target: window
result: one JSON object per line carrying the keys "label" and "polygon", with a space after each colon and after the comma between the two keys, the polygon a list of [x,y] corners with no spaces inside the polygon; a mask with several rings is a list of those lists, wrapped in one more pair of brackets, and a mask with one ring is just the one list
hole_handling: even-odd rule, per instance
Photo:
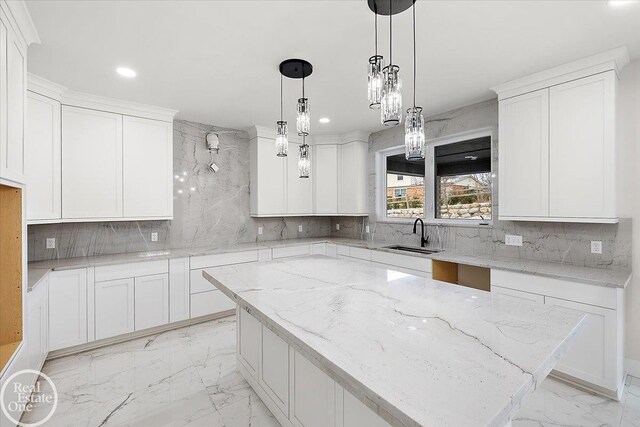
{"label": "window", "polygon": [[483,137],[435,146],[434,150],[435,200],[434,214],[437,219],[460,220],[490,220],[492,216],[492,182],[491,159],[491,136]]}
{"label": "window", "polygon": [[425,185],[424,177],[425,175],[425,165],[424,161],[418,162],[411,162],[407,161],[404,154],[404,150],[399,154],[392,153],[385,157],[386,179],[386,218],[407,218],[424,217]]}

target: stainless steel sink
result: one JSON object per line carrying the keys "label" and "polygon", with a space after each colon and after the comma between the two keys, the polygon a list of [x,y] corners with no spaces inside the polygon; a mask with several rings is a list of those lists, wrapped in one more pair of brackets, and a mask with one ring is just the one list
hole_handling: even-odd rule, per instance
{"label": "stainless steel sink", "polygon": [[398,245],[390,245],[392,246],[387,246],[384,248],[389,249],[390,249],[409,252],[427,254],[432,254],[440,252],[440,250],[430,249],[418,247],[413,247]]}

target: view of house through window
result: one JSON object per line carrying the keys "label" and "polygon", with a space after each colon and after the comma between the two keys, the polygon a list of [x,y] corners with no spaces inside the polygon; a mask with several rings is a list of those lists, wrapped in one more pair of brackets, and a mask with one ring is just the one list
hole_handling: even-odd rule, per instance
{"label": "view of house through window", "polygon": [[434,155],[435,179],[435,218],[452,219],[490,220],[492,215],[491,138],[488,136],[444,145],[436,146]]}
{"label": "view of house through window", "polygon": [[403,218],[424,217],[425,185],[424,187],[425,165],[424,161],[416,162],[407,161],[404,153],[386,157],[386,216],[389,218]]}

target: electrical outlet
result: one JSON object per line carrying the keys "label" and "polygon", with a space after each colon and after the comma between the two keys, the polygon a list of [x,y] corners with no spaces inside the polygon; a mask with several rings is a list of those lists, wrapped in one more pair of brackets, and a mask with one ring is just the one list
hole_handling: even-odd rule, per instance
{"label": "electrical outlet", "polygon": [[303,227],[304,226],[300,225],[298,227],[298,232],[303,232]]}
{"label": "electrical outlet", "polygon": [[260,226],[258,228],[258,235],[262,235],[263,233],[263,228],[264,227]]}
{"label": "electrical outlet", "polygon": [[366,233],[370,233],[370,226],[368,225],[365,226],[365,231]]}
{"label": "electrical outlet", "polygon": [[340,225],[338,222],[336,225],[336,231],[339,231],[340,229]]}
{"label": "electrical outlet", "polygon": [[511,246],[522,246],[522,236],[518,235],[505,235],[505,244]]}
{"label": "electrical outlet", "polygon": [[591,253],[594,254],[602,254],[602,241],[591,241]]}
{"label": "electrical outlet", "polygon": [[156,232],[152,232],[151,235],[151,241],[153,242],[157,242],[158,240],[158,233]]}
{"label": "electrical outlet", "polygon": [[46,249],[55,249],[56,245],[55,244],[55,238],[47,238],[46,241]]}

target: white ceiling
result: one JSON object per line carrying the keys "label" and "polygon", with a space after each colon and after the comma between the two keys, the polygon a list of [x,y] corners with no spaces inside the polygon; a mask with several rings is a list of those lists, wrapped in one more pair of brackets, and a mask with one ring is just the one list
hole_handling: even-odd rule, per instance
{"label": "white ceiling", "polygon": [[[366,95],[366,63],[373,50],[373,17],[364,0],[226,1],[49,1],[28,1],[28,6],[43,43],[29,47],[28,70],[75,90],[180,110],[179,118],[234,128],[245,128],[253,124],[273,125],[279,116],[279,61],[293,56],[306,59],[313,63],[315,73],[306,80],[312,115],[312,135],[381,129],[378,110],[369,110]],[[640,57],[640,3],[612,9],[604,0],[580,1],[421,1],[417,1],[418,73],[417,104],[424,107],[426,114],[438,113],[494,97],[488,87],[615,47],[627,46],[632,60]],[[394,61],[402,68],[404,106],[411,104],[411,14],[410,10],[394,18]],[[294,107],[300,92],[300,81],[285,80],[285,119],[295,124]],[[381,52],[388,57],[388,18],[380,18]],[[129,80],[116,75],[115,68],[124,64],[136,70],[139,77]],[[318,118],[330,116],[330,124],[318,124]]]}

